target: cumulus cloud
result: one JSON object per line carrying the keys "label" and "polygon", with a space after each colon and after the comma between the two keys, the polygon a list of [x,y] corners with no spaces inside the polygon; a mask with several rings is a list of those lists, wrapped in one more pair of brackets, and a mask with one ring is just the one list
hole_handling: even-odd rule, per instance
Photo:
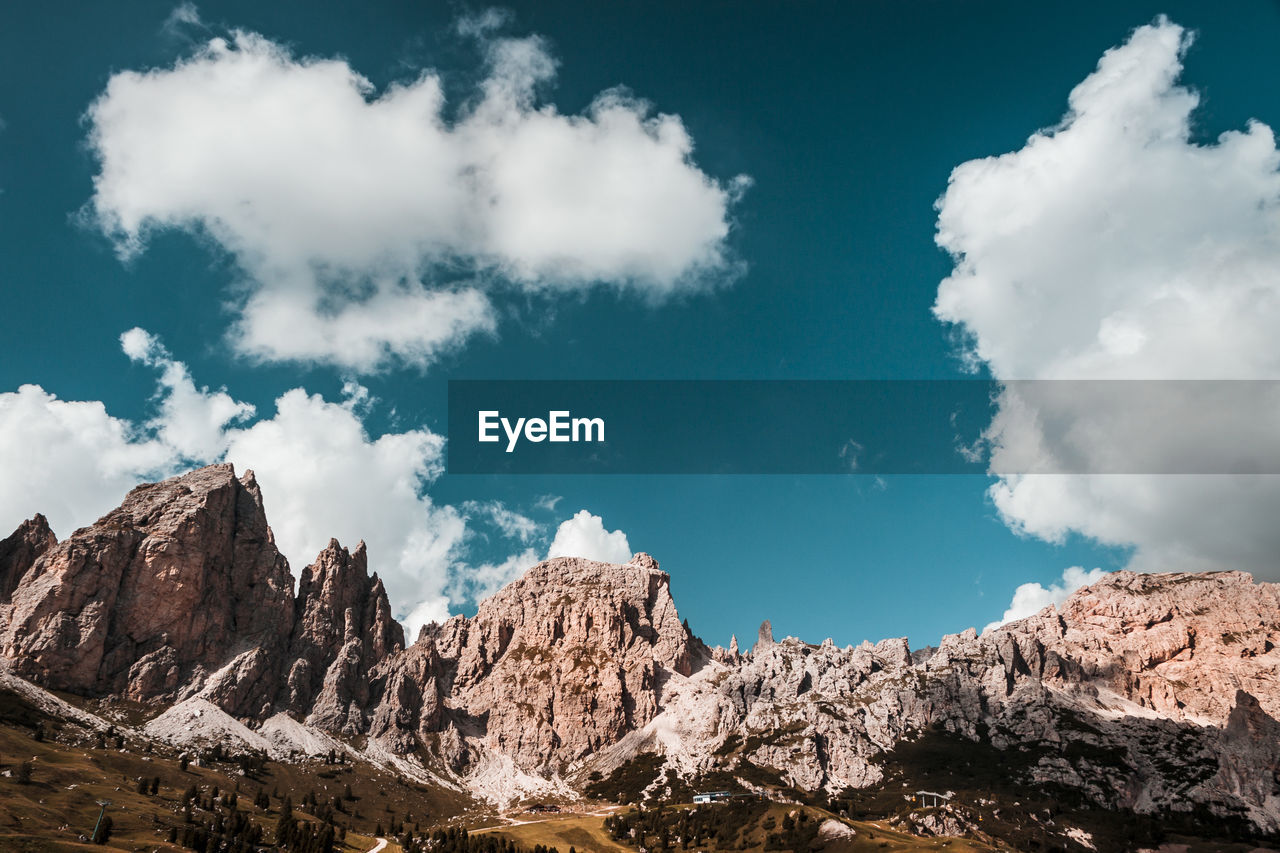
{"label": "cumulus cloud", "polygon": [[5,472],[0,491],[0,537],[37,512],[43,512],[60,538],[105,513],[133,486],[146,477],[166,475],[175,456],[172,448],[131,422],[111,416],[100,401],[63,401],[36,385],[22,385],[17,391],[0,393],[0,466]]}
{"label": "cumulus cloud", "polygon": [[466,534],[465,521],[455,508],[435,505],[424,490],[443,470],[443,438],[425,429],[369,437],[357,410],[361,397],[356,394],[334,403],[296,388],[277,398],[275,416],[228,432],[225,458],[241,468],[252,468],[262,486],[277,543],[296,568],[306,564],[334,537],[351,547],[362,538],[368,544],[371,566],[383,578],[398,617],[413,611],[427,621],[447,619],[450,601],[445,593],[451,563]]}
{"label": "cumulus cloud", "polygon": [[1016,590],[1009,605],[1001,619],[987,625],[984,631],[1014,621],[1028,617],[1051,605],[1060,605],[1076,590],[1096,583],[1106,576],[1107,572],[1099,568],[1087,571],[1080,567],[1069,567],[1063,573],[1061,582],[1053,584],[1046,588],[1039,583],[1026,583],[1019,586]]}
{"label": "cumulus cloud", "polygon": [[173,359],[157,338],[138,327],[121,334],[121,348],[130,359],[159,369],[158,414],[145,426],[181,460],[198,462],[219,457],[226,449],[228,439],[227,424],[244,421],[255,414],[255,406],[234,400],[224,389],[216,391],[196,386],[185,364]]}
{"label": "cumulus cloud", "polygon": [[[545,541],[544,526],[498,501],[468,501],[462,505],[468,521],[484,519],[503,538],[527,546],[503,559],[472,565],[465,565],[454,573],[454,583],[449,592],[458,598],[477,602],[493,594],[542,560],[536,547],[528,545],[535,540]],[[546,560],[563,555],[615,563],[626,563],[632,555],[626,535],[621,531],[607,531],[601,518],[584,509],[559,525],[546,555]],[[560,497],[542,496],[535,504],[539,510],[552,511]]]}
{"label": "cumulus cloud", "polygon": [[[1035,133],[1020,150],[958,166],[938,207],[938,243],[953,256],[954,269],[938,290],[934,313],[959,331],[967,358],[999,379],[1146,380],[1280,379],[1280,157],[1271,128],[1257,121],[1208,141],[1193,137],[1198,94],[1178,82],[1190,35],[1164,18],[1136,30],[1126,43],[1106,52],[1093,72],[1070,93],[1068,111],[1058,126]],[[1273,432],[1280,408],[1274,392],[1217,406],[1203,405],[1203,387],[1183,398],[1177,385],[1125,388],[1098,381],[1084,384],[1009,386],[989,434],[994,472],[1017,470],[1008,455],[1044,462],[1036,470],[1118,472],[1088,476],[1024,474],[1001,475],[989,493],[1003,518],[1018,532],[1056,542],[1075,532],[1106,544],[1132,548],[1132,568],[1147,570],[1238,568],[1280,578],[1280,535],[1273,520],[1280,510],[1280,477],[1239,475],[1220,445],[1224,431],[1245,437]],[[1186,470],[1186,459],[1205,460],[1203,475],[1147,475],[1147,471]]]}
{"label": "cumulus cloud", "polygon": [[578,557],[604,562],[623,564],[630,560],[632,552],[625,533],[621,530],[607,531],[600,516],[594,515],[584,508],[560,524],[548,551],[547,559],[561,556]]}
{"label": "cumulus cloud", "polygon": [[[383,577],[397,615],[413,614],[418,623],[448,618],[451,574],[467,536],[465,516],[453,507],[435,505],[425,489],[443,470],[443,438],[423,428],[371,437],[363,424],[364,409],[371,404],[366,389],[350,382],[337,403],[295,388],[278,397],[272,417],[257,416],[253,406],[235,400],[225,391],[196,386],[186,366],[173,358],[156,338],[138,328],[120,336],[125,355],[159,371],[154,417],[141,424],[111,416],[101,402],[65,402],[33,384],[0,396],[0,463],[8,475],[0,489],[0,528],[10,529],[37,511],[44,512],[61,537],[112,509],[128,489],[142,481],[173,475],[195,465],[225,460],[254,470],[261,483],[276,541],[296,573],[311,562],[332,536],[351,547],[363,538],[369,547],[371,567]],[[520,522],[502,516],[518,534]]]}
{"label": "cumulus cloud", "polygon": [[153,231],[178,228],[207,237],[231,253],[248,280],[239,297],[231,339],[240,352],[260,359],[326,362],[364,371],[395,361],[425,365],[474,335],[497,327],[490,291],[502,287],[541,292],[608,285],[658,297],[723,278],[732,267],[726,248],[731,207],[746,178],[721,182],[702,172],[692,160],[693,142],[679,116],[659,113],[619,88],[600,93],[582,115],[564,115],[536,95],[554,79],[556,63],[541,38],[496,38],[488,33],[505,21],[501,14],[484,14],[459,25],[480,44],[488,72],[471,100],[447,112],[441,79],[434,71],[380,90],[343,60],[299,56],[258,34],[240,31],[211,40],[172,67],[116,73],[88,111],[89,144],[100,166],[86,212],[128,258],[142,251]]}

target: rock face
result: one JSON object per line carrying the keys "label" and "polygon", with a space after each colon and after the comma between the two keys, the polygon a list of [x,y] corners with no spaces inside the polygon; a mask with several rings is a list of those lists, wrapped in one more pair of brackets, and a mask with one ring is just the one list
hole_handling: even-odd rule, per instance
{"label": "rock face", "polygon": [[383,584],[376,574],[368,577],[366,548],[362,541],[352,553],[333,539],[315,561],[302,572],[295,608],[295,620],[289,652],[293,661],[287,676],[285,707],[300,715],[307,715],[307,722],[331,731],[357,735],[366,729],[364,709],[370,702],[367,671],[404,647],[403,629],[393,617]]}
{"label": "rock face", "polygon": [[[904,638],[840,650],[829,641],[817,647],[792,638],[758,647],[738,665],[724,665],[727,655],[716,655],[716,674],[668,689],[663,715],[632,739],[631,751],[663,750],[684,773],[734,769],[741,762],[775,771],[783,781],[805,789],[863,787],[879,782],[884,772],[877,757],[930,729],[945,731],[1004,750],[1031,750],[1037,757],[1026,770],[1026,781],[1075,787],[1099,805],[1150,811],[1202,807],[1220,817],[1242,818],[1271,832],[1280,827],[1280,781],[1276,776],[1280,704],[1280,605],[1275,584],[1256,584],[1243,573],[1141,575],[1121,571],[1075,594],[1063,605],[978,636],[973,630],[944,638],[937,650],[913,657]],[[625,756],[614,754],[607,766],[616,766]]]}
{"label": "rock face", "polygon": [[681,622],[669,592],[669,577],[648,554],[636,554],[625,566],[572,558],[557,558],[540,564],[481,604],[472,619],[457,617],[425,630],[423,640],[433,643],[443,661],[445,684],[460,732],[478,735],[485,748],[510,757],[522,770],[561,769],[619,740],[625,734],[650,722],[660,711],[662,685],[671,675],[688,676],[709,657],[709,651]]}
{"label": "rock face", "polygon": [[42,554],[58,543],[44,515],[38,514],[31,519],[23,522],[13,534],[0,542],[0,605],[9,603],[13,592],[25,574]]}
{"label": "rock face", "polygon": [[[372,710],[368,732],[369,736],[382,743],[394,754],[411,753],[441,729],[446,695],[444,683],[445,668],[431,638],[424,638],[403,653],[385,659],[370,672],[371,692],[379,698]],[[456,751],[446,757],[453,768],[459,770],[462,755]]]}
{"label": "rock face", "polygon": [[87,695],[117,695],[137,700],[171,697],[202,683],[215,671],[236,661],[239,685],[223,685],[238,713],[256,712],[272,698],[273,677],[286,648],[292,619],[291,580],[286,562],[275,547],[252,472],[237,480],[230,465],[219,465],[133,490],[118,509],[43,551],[12,592],[0,644],[0,651],[20,674],[49,687]]}
{"label": "rock face", "polygon": [[771,621],[767,619],[762,622],[759,628],[757,638],[756,649],[761,651],[774,644],[774,640]]}
{"label": "rock face", "polygon": [[87,696],[136,700],[160,710],[177,701],[207,702],[239,719],[227,724],[354,736],[373,755],[491,791],[497,775],[541,784],[579,782],[653,751],[687,779],[713,772],[831,791],[877,784],[895,747],[937,732],[1026,758],[1016,782],[1069,787],[1099,805],[1148,812],[1195,809],[1280,832],[1280,590],[1243,574],[1114,574],[1034,616],[978,635],[972,628],[914,653],[904,638],[846,648],[775,637],[766,621],[751,652],[705,647],[679,618],[667,576],[646,553],[620,566],[564,557],[545,561],[481,604],[474,616],[427,626],[407,649],[379,577],[369,574],[364,543],[349,551],[333,540],[303,572],[295,599],[289,567],[275,547],[252,471],[238,479],[227,464],[135,489],[116,510],[59,543],[38,515],[0,543],[0,655],[12,672],[46,686]]}

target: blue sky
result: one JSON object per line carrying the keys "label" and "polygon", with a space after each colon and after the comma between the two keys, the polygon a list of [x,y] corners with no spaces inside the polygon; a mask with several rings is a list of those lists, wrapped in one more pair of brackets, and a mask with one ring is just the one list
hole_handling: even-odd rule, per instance
{"label": "blue sky", "polygon": [[[1175,156],[1202,146],[1225,162],[1236,154],[1217,135],[1280,122],[1280,7],[1273,3],[1096,3],[1068,7],[990,2],[834,4],[515,4],[485,18],[485,7],[430,3],[12,5],[0,13],[0,254],[7,309],[0,314],[0,392],[11,396],[1,419],[4,525],[46,511],[62,536],[114,503],[129,482],[220,457],[257,470],[325,469],[263,478],[271,519],[288,542],[312,542],[329,518],[344,542],[370,540],[372,567],[391,575],[400,613],[469,612],[476,596],[529,555],[544,556],[559,526],[582,508],[672,572],[678,605],[695,630],[713,644],[750,636],[769,617],[777,632],[843,643],[905,634],[920,645],[1002,615],[1017,585],[1057,583],[1068,566],[1121,568],[1138,554],[1141,568],[1249,565],[1252,556],[1189,536],[1163,551],[1161,519],[1172,525],[1198,511],[1191,498],[1138,518],[1142,495],[1091,489],[1089,504],[1012,487],[1003,505],[988,494],[993,477],[452,477],[438,472],[447,379],[961,378],[974,351],[980,373],[1031,378],[1062,373],[1060,362],[1029,349],[1022,337],[1056,342],[1055,353],[1076,351],[1061,322],[1079,280],[1110,288],[1099,305],[1142,278],[1171,280],[1143,251],[1117,249],[1095,233],[1070,230],[1119,208],[1062,196],[1077,180],[1042,186],[1010,161],[1007,185],[976,173],[938,208],[958,165],[1027,147],[1028,136],[1063,121],[1069,95],[1105,54],[1162,15],[1196,35],[1178,54],[1135,43],[1129,75],[1181,61],[1181,82],[1199,94],[1186,135],[1158,157],[1145,141],[1133,156],[1159,163],[1124,199],[1160,199],[1155,187],[1197,186]],[[499,226],[486,220],[424,256],[413,218],[440,215],[446,232],[455,213],[430,187],[407,201],[394,191],[419,179],[415,169],[345,186],[341,125],[324,132],[325,108],[280,96],[280,150],[261,116],[241,131],[247,112],[205,114],[190,130],[166,122],[202,79],[176,75],[212,39],[255,33],[275,51],[276,71],[307,65],[308,57],[344,64],[370,82],[369,102],[434,70],[447,128],[481,112],[496,49],[520,45],[520,72],[542,77],[532,102],[510,108],[521,122],[548,106],[581,117],[600,93],[621,86],[652,107],[636,114],[676,116],[692,152],[660,168],[683,203],[621,211],[638,234],[671,211],[690,218],[623,253],[600,258],[591,233],[549,260],[519,241],[543,222],[541,195]],[[303,323],[262,319],[262,340],[235,331],[253,294],[375,288],[361,248],[365,236],[377,243],[376,272],[403,224],[415,288],[476,296],[488,313],[426,354],[407,349],[350,357],[385,322],[364,318],[363,332],[341,321],[285,352]],[[299,204],[226,224],[278,196],[234,195],[239,157],[214,151],[231,178],[202,172],[215,186],[185,196],[154,175],[191,148],[257,140],[243,158],[281,156],[281,181],[306,180],[279,196]],[[1021,229],[1026,221],[1062,222],[1019,234],[1059,269],[1080,255],[1102,260],[1038,290],[1057,287],[1067,301],[996,301],[1008,312],[975,295],[977,282],[1017,268],[1014,250],[966,216],[995,209]],[[1183,121],[1175,89],[1095,99],[1092,115],[1113,125]],[[932,309],[957,260],[935,244],[941,214],[954,243],[982,263],[944,321]],[[1161,340],[1156,322],[1131,330],[1151,300],[1106,309],[1104,343]],[[288,235],[312,195],[335,209],[333,234]],[[1120,244],[1152,249],[1193,215],[1145,231],[1117,217]],[[456,150],[471,152],[501,137],[504,118],[481,122]],[[1274,377],[1276,362],[1224,359],[1220,374]],[[154,70],[167,89],[109,90],[126,72]],[[1250,188],[1274,201],[1266,157],[1249,161]],[[1064,136],[1040,173],[1093,150]],[[1189,339],[1216,355],[1214,340],[1239,333],[1220,319]],[[1231,256],[1274,250],[1273,219]],[[1088,174],[1144,174],[1121,159],[1081,166]],[[84,499],[53,510],[41,502],[69,489]],[[1088,376],[1114,376],[1082,357],[1068,363]],[[406,207],[371,237],[359,225]],[[69,413],[49,396],[103,405]],[[1121,362],[1140,376],[1169,361]],[[556,154],[554,140],[511,170]],[[132,214],[151,219],[135,233],[118,223]],[[708,235],[680,254],[672,237]],[[214,76],[229,67],[226,56],[206,60]],[[315,553],[289,554],[296,574]],[[527,63],[553,60],[554,80]],[[291,418],[276,401],[293,389]],[[1223,200],[1223,210],[1268,208]],[[45,396],[13,396],[25,383]]]}

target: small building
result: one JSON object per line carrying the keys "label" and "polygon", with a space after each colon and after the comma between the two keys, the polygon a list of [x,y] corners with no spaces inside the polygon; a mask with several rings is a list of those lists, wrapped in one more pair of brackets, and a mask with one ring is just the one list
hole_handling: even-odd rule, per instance
{"label": "small building", "polygon": [[704,804],[727,801],[731,800],[733,795],[727,791],[715,791],[711,792],[695,793],[693,800],[694,804]]}

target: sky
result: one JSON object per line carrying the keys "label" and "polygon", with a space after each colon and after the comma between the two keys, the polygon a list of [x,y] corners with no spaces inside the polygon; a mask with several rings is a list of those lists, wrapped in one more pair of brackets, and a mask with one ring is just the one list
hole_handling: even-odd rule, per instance
{"label": "sky", "polygon": [[[1280,124],[1280,4],[931,2],[467,5],[431,2],[10,4],[0,13],[0,339],[0,528],[44,511],[61,537],[113,507],[132,485],[223,459],[257,472],[277,540],[297,575],[333,535],[352,547],[361,538],[408,626],[462,612],[541,558],[569,554],[617,561],[646,550],[669,572],[679,610],[708,643],[749,640],[766,617],[778,633],[845,644],[906,634],[919,647],[949,633],[1031,613],[1109,571],[1241,568],[1277,581],[1276,477],[1140,475],[736,476],[467,476],[445,474],[448,379],[1280,379],[1280,159],[1271,129]],[[1211,418],[1179,419],[1160,437],[1135,431],[1129,403],[1078,395],[1036,404],[1004,397],[989,432],[995,456],[1026,441],[1046,456],[1101,453],[1088,436],[1121,435],[1132,449],[1172,457],[1208,440]],[[1280,410],[1270,399],[1220,416],[1269,430]]]}

